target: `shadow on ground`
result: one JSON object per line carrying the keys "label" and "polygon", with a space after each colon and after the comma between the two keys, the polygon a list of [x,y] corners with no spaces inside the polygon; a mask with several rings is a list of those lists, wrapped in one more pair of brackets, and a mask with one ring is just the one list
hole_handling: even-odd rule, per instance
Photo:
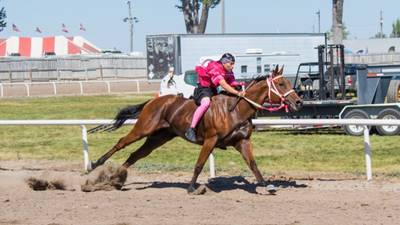
{"label": "shadow on ground", "polygon": [[[220,177],[209,179],[207,184],[205,184],[207,188],[213,192],[217,193],[225,191],[236,190],[242,190],[253,194],[257,194],[256,188],[260,186],[255,183],[251,183],[242,176],[233,176],[231,177]],[[187,189],[189,185],[188,183],[178,182],[160,182],[157,181],[153,182],[136,182],[128,183],[124,185],[123,190],[129,190],[133,188],[137,190],[142,190],[152,188],[160,189],[169,188],[176,188]],[[308,186],[305,184],[299,184],[293,180],[274,180],[269,182],[269,184],[272,184],[280,189],[285,188],[304,188]]]}

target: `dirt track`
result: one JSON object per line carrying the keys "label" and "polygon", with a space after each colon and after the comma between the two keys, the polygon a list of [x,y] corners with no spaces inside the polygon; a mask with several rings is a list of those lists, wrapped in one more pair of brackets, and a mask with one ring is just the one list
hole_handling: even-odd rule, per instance
{"label": "dirt track", "polygon": [[[128,172],[128,180],[123,191],[105,191],[86,193],[80,191],[80,185],[85,181],[86,176],[81,175],[81,165],[77,163],[44,161],[0,161],[0,224],[33,224],[48,225],[85,224],[129,225],[138,224],[400,224],[400,182],[379,180],[369,183],[363,180],[302,180],[281,182],[282,187],[275,196],[257,194],[252,177],[219,177],[208,184],[209,189],[204,195],[194,196],[186,194],[187,183],[192,175],[188,173],[165,173],[141,174],[133,169]],[[49,179],[62,178],[68,186],[77,191],[32,191],[23,180],[31,176]],[[205,174],[200,179],[200,183],[206,183]]]}

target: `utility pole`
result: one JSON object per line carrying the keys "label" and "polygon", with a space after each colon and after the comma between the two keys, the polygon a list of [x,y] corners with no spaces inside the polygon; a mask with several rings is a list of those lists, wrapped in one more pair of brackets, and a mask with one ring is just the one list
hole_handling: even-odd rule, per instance
{"label": "utility pole", "polygon": [[223,0],[221,0],[221,33],[223,33],[224,35],[225,31],[225,1]]}
{"label": "utility pole", "polygon": [[380,14],[380,35],[379,33],[380,38],[383,38],[383,12],[381,9]]}
{"label": "utility pole", "polygon": [[320,10],[318,10],[318,32],[321,33],[321,27],[320,20],[321,22],[320,15]]}
{"label": "utility pole", "polygon": [[138,21],[139,20],[135,17],[132,17],[131,6],[131,1],[129,0],[127,1],[128,9],[128,17],[126,17],[122,20],[125,22],[128,22],[129,24],[129,29],[130,35],[129,33],[130,43],[130,52],[133,52],[133,33],[134,23],[137,23]]}

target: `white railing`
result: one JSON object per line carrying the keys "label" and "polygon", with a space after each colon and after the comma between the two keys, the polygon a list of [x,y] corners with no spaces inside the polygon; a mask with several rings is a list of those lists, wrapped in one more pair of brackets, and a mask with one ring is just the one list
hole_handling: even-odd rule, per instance
{"label": "white railing", "polygon": [[[400,120],[363,119],[356,119],[358,120],[350,119],[254,119],[252,121],[254,125],[355,125],[364,126],[364,138],[365,160],[367,180],[372,180],[372,161],[371,148],[369,136],[369,130],[367,126],[385,125],[388,126],[400,126]],[[114,120],[0,120],[0,125],[10,125],[14,126],[17,125],[70,125],[81,126],[82,132],[83,150],[84,166],[85,170],[91,170],[91,165],[89,157],[89,150],[87,136],[87,130],[85,125],[91,125],[112,124]],[[213,155],[211,154],[209,158],[210,172],[210,177],[215,177],[215,168]],[[124,124],[135,124],[137,120],[129,120]]]}
{"label": "white railing", "polygon": [[[129,80],[94,80],[72,81],[60,81],[40,82],[0,83],[0,98],[6,97],[23,96],[29,97],[34,96],[48,96],[71,95],[100,94],[123,93],[135,93],[139,94],[146,93],[154,93],[159,91],[159,81],[156,81],[144,79],[133,79]],[[123,89],[130,89],[127,91],[121,91],[119,87],[122,84],[126,86],[129,84],[130,86]],[[8,95],[7,96],[6,91],[14,94]],[[32,90],[36,92],[36,94],[32,94]],[[37,88],[34,87],[41,87],[41,91]],[[89,89],[92,91],[85,91],[85,89]],[[62,94],[60,90],[67,93]],[[102,87],[95,86],[101,84]]]}

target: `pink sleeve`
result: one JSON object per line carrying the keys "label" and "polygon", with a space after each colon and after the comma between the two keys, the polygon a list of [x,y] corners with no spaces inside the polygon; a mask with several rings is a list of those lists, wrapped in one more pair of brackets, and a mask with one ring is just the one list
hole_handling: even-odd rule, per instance
{"label": "pink sleeve", "polygon": [[235,79],[233,73],[228,73],[230,74],[226,74],[226,79],[227,83],[231,86],[238,86],[239,84]]}
{"label": "pink sleeve", "polygon": [[211,69],[208,73],[211,77],[211,79],[212,83],[216,86],[219,86],[220,81],[224,79],[223,74],[216,68]]}
{"label": "pink sleeve", "polygon": [[200,66],[196,66],[195,68],[195,72],[200,76],[206,76],[206,71],[204,67]]}

